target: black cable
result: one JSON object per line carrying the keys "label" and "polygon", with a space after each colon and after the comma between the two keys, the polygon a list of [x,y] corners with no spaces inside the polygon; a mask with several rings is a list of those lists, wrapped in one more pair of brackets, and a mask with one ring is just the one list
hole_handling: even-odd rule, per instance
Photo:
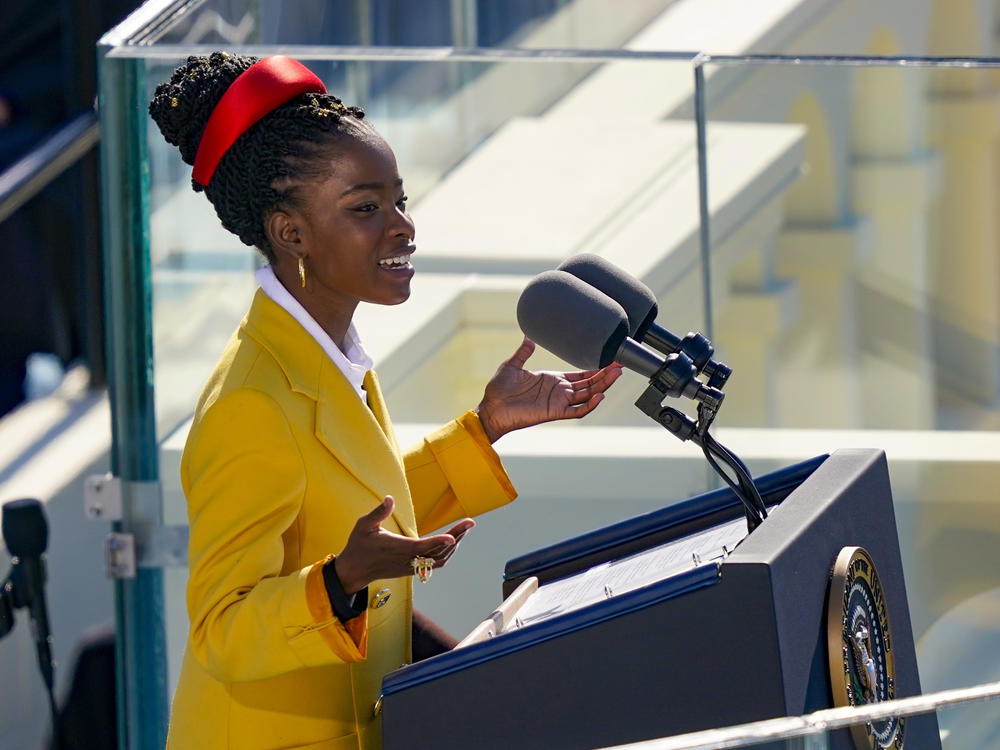
{"label": "black cable", "polygon": [[740,458],[726,447],[711,436],[706,435],[714,450],[725,454],[729,459],[730,465],[739,478],[741,486],[758,510],[762,520],[768,516],[767,508],[753,480],[749,470]]}
{"label": "black cable", "polygon": [[59,736],[59,726],[58,711],[54,694],[54,688],[52,683],[49,679],[44,679],[49,703],[51,717],[52,729],[51,742],[50,747],[54,750],[60,750],[61,746]]}
{"label": "black cable", "polygon": [[[698,418],[697,422],[675,409],[662,407],[663,392],[652,379],[649,386],[636,402],[637,407],[681,440],[691,440],[701,448],[709,464],[726,483],[744,506],[749,533],[753,531],[768,515],[766,507],[748,469],[741,459],[713,438],[708,431],[717,415],[721,400],[700,399],[698,403]],[[716,461],[717,456],[735,475],[735,481]]]}
{"label": "black cable", "polygon": [[730,466],[736,475],[744,492],[757,508],[761,519],[768,517],[766,507],[756,488],[748,468],[739,457],[712,437],[708,431],[718,412],[718,408],[711,408],[704,402],[699,402],[698,407],[698,421],[696,429],[701,440],[709,443],[710,449]]}
{"label": "black cable", "polygon": [[[712,408],[702,400],[698,405],[698,421],[694,433],[691,437],[702,449],[706,459],[715,471],[722,477],[745,506],[749,531],[753,531],[767,516],[767,510],[746,466],[741,459],[712,437],[708,431],[718,413],[717,405]],[[724,462],[735,474],[737,481],[733,482],[713,458],[712,453]]]}
{"label": "black cable", "polygon": [[705,441],[710,451],[726,463],[733,471],[736,476],[743,495],[754,508],[756,517],[760,523],[768,516],[766,507],[749,473],[737,456],[710,435],[705,435]]}
{"label": "black cable", "polygon": [[14,608],[12,592],[12,584],[9,577],[0,583],[0,638],[4,637],[12,630],[14,623]]}
{"label": "black cable", "polygon": [[746,496],[754,506],[757,512],[757,516],[762,522],[767,516],[767,510],[750,476],[739,467],[736,463],[735,457],[728,449],[714,441],[714,448],[718,451],[717,455],[724,454],[733,460],[727,462],[737,475],[740,486]]}
{"label": "black cable", "polygon": [[[724,480],[744,506],[749,532],[753,531],[763,520],[754,504],[746,494],[744,488],[733,481],[712,456],[712,444],[716,442],[706,432],[702,437],[702,449],[706,459],[712,467]],[[728,464],[728,459],[723,456],[719,457]],[[735,473],[739,476],[738,472],[734,469]]]}

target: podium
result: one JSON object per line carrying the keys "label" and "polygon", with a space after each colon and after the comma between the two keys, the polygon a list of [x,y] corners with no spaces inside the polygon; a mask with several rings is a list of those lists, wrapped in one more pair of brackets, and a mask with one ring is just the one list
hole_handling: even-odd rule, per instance
{"label": "podium", "polygon": [[[841,593],[831,591],[831,574],[845,547],[863,547],[877,570],[875,609],[887,615],[884,643],[895,662],[888,698],[921,693],[885,455],[877,450],[849,450],[818,457],[755,480],[771,513],[749,536],[740,502],[725,487],[510,560],[504,572],[504,603],[453,651],[392,672],[384,678],[381,714],[384,749],[389,750],[426,746],[441,748],[534,748],[549,750],[596,748],[818,710],[835,705],[833,694],[846,677],[832,660],[851,650],[829,626],[840,623]],[[941,748],[935,715],[906,718],[898,734],[905,748]],[[831,736],[830,748],[856,748],[849,730]],[[886,657],[873,645],[872,657]]]}

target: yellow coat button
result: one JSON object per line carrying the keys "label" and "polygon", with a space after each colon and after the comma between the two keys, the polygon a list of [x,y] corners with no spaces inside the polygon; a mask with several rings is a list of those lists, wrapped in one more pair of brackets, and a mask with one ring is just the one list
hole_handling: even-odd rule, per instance
{"label": "yellow coat button", "polygon": [[375,593],[370,600],[370,609],[376,609],[380,608],[386,604],[391,596],[391,590],[388,588],[383,588]]}

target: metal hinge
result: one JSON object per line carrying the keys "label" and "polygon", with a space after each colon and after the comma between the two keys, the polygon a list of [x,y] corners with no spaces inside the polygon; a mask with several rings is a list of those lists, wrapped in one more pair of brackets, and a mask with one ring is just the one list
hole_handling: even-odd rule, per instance
{"label": "metal hinge", "polygon": [[135,533],[111,532],[106,539],[105,550],[106,571],[109,578],[134,578],[138,568],[187,567],[188,526],[147,526],[138,527]]}
{"label": "metal hinge", "polygon": [[[124,528],[109,534],[105,543],[106,572],[109,578],[130,579],[135,577],[138,568],[186,567],[189,530],[187,526],[168,526],[158,522],[160,514],[159,484],[155,482],[124,482],[119,478],[108,474],[86,477],[84,484],[84,501],[85,513],[88,518],[121,523]],[[125,521],[124,504],[126,497],[130,502],[130,520]]]}
{"label": "metal hinge", "polygon": [[84,507],[86,518],[98,520],[121,521],[122,517],[122,491],[121,480],[110,474],[103,475],[92,475],[84,478]]}
{"label": "metal hinge", "polygon": [[133,534],[112,532],[107,536],[105,544],[105,559],[106,573],[109,578],[130,579],[136,576],[135,540]]}

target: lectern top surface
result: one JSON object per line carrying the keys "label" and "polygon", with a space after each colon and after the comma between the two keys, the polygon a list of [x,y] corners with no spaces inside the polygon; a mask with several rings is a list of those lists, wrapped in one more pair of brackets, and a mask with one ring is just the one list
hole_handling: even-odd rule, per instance
{"label": "lectern top surface", "polygon": [[[504,582],[519,581],[531,576],[548,579],[547,569],[568,564],[607,551],[611,552],[622,544],[634,542],[683,525],[687,530],[690,524],[705,527],[721,513],[743,516],[742,504],[727,485],[683,501],[669,504],[663,508],[609,525],[511,559],[507,562],[504,572]],[[755,483],[767,506],[779,503],[813,473],[829,456],[822,455],[783,469],[755,478]]]}
{"label": "lectern top surface", "polygon": [[527,626],[672,577],[707,563],[717,562],[727,557],[747,535],[746,518],[739,517],[631,555],[591,567],[579,573],[549,582],[541,586],[526,600],[508,626],[508,630]]}

